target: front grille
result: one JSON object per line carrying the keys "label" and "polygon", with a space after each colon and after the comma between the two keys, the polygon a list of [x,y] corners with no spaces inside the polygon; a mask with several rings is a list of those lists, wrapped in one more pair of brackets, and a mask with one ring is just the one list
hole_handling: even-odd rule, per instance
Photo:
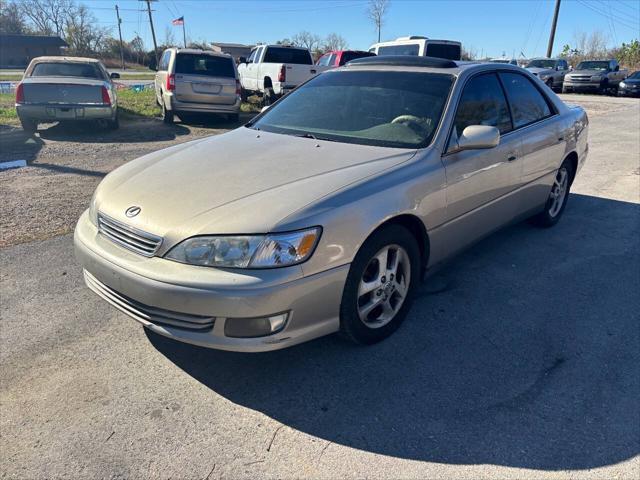
{"label": "front grille", "polygon": [[591,76],[584,75],[582,76],[572,76],[571,79],[572,81],[583,82],[587,82],[591,80]]}
{"label": "front grille", "polygon": [[101,213],[98,213],[98,228],[100,233],[115,243],[121,246],[144,256],[151,257],[158,251],[162,242],[162,238],[137,229],[124,224],[109,217]]}
{"label": "front grille", "polygon": [[166,325],[191,330],[210,330],[214,325],[215,321],[215,317],[194,315],[166,310],[145,305],[126,296],[114,290],[101,282],[90,273],[84,269],[84,275],[85,281],[88,287],[104,299],[124,313],[130,316],[144,324],[155,324]]}

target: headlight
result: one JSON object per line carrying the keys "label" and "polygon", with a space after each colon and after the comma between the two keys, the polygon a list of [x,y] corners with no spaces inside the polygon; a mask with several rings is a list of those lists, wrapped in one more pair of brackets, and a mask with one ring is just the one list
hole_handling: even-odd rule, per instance
{"label": "headlight", "polygon": [[620,82],[619,87],[624,88],[626,88],[627,84],[624,82]]}
{"label": "headlight", "polygon": [[182,242],[168,252],[165,258],[192,265],[218,267],[241,268],[267,268],[291,266],[302,262],[309,258],[313,252],[319,239],[322,230],[318,227],[299,231],[264,235],[228,236],[209,236],[193,237]]}
{"label": "headlight", "polygon": [[539,75],[539,77],[541,80],[545,80],[549,78],[550,75],[548,74],[543,74]]}

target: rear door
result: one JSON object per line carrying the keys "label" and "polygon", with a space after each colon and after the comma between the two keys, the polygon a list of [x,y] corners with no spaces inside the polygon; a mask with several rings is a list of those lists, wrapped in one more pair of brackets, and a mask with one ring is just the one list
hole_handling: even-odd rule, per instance
{"label": "rear door", "polygon": [[234,62],[231,57],[205,53],[183,53],[179,52],[174,60],[175,84],[176,82],[175,94],[177,101],[187,103],[232,105],[236,102],[236,71]]}

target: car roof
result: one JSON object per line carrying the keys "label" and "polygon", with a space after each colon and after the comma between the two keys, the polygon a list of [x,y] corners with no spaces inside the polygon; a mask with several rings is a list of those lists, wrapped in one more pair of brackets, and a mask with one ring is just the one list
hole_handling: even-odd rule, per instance
{"label": "car roof", "polygon": [[207,50],[188,48],[180,48],[174,47],[169,50],[174,50],[178,53],[200,54],[204,54],[214,56],[224,57],[228,57],[232,58],[231,55],[225,53],[219,52],[212,50]]}
{"label": "car roof", "polygon": [[58,56],[41,56],[33,59],[32,62],[36,63],[47,62],[57,62],[61,63],[66,62],[91,63],[100,63],[100,60],[92,58],[84,57]]}
{"label": "car roof", "polygon": [[457,61],[437,58],[433,57],[415,56],[390,56],[384,56],[364,57],[350,61],[343,67],[337,70],[369,69],[374,70],[405,71],[442,73],[454,75],[459,75],[464,72],[472,70],[494,70],[498,69],[519,72],[523,72],[523,69],[514,65],[502,63],[484,63],[473,61]]}

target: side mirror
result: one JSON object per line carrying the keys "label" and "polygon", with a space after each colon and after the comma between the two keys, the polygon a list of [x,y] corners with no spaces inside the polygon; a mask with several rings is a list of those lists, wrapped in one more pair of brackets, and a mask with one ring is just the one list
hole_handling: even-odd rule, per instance
{"label": "side mirror", "polygon": [[268,104],[267,106],[263,106],[261,110],[261,114],[262,113],[269,109],[270,106]]}
{"label": "side mirror", "polygon": [[115,72],[111,72],[113,73],[110,73],[110,78],[113,79],[118,79],[120,78],[120,74]]}
{"label": "side mirror", "polygon": [[619,71],[620,68],[619,65],[616,65],[614,69],[614,71],[617,71],[615,72]]}
{"label": "side mirror", "polygon": [[498,128],[492,126],[474,125],[466,127],[458,139],[458,150],[488,149],[496,147],[499,143],[500,139],[500,133]]}
{"label": "side mirror", "polygon": [[239,63],[247,63],[247,61],[246,57],[242,56],[240,56],[239,59]]}

